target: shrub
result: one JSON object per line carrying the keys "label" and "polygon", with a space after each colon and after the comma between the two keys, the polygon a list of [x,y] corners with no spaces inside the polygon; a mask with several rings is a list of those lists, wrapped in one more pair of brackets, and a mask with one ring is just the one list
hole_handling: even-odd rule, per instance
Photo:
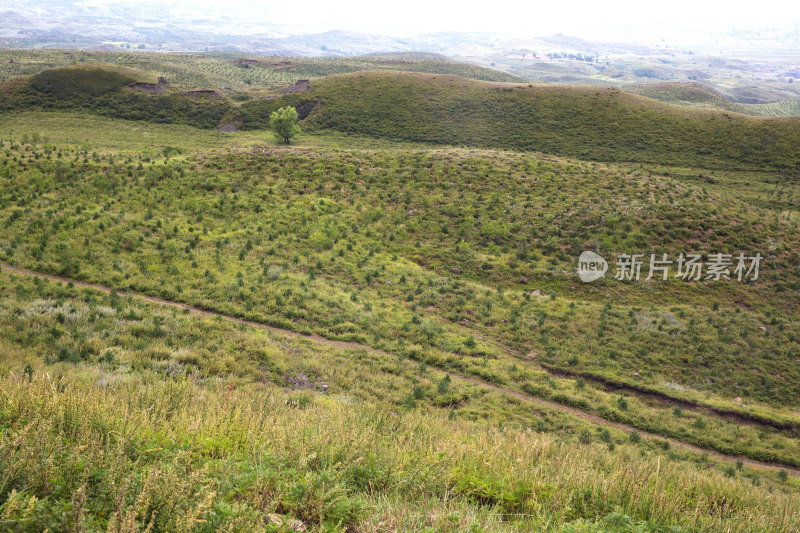
{"label": "shrub", "polygon": [[450,385],[451,379],[448,374],[438,382],[437,387],[439,394],[443,394],[447,393]]}

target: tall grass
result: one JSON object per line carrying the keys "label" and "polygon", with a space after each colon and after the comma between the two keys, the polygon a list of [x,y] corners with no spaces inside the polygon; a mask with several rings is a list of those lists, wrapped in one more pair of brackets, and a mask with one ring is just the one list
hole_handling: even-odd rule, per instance
{"label": "tall grass", "polygon": [[603,445],[564,444],[537,433],[498,429],[411,412],[400,414],[331,397],[317,397],[302,407],[274,389],[228,387],[222,382],[202,385],[191,380],[166,381],[148,378],[107,387],[60,380],[41,375],[32,379],[10,375],[2,378],[0,421],[0,514],[4,524],[21,529],[141,531],[265,530],[271,513],[297,518],[315,530],[353,528],[376,531],[388,522],[398,529],[460,530],[471,526],[488,531],[550,529],[613,518],[615,512],[646,523],[645,531],[668,524],[698,531],[748,530],[796,531],[800,518],[797,496],[764,489],[683,463],[641,457],[635,449],[621,446],[611,455]]}

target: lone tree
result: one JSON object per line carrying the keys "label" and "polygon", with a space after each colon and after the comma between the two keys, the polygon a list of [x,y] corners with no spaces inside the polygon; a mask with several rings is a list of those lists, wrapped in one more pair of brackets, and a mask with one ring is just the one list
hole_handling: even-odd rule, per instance
{"label": "lone tree", "polygon": [[295,108],[291,106],[285,106],[276,111],[271,114],[269,125],[277,138],[287,144],[289,144],[291,137],[300,132],[300,127],[296,124],[297,118],[297,112]]}

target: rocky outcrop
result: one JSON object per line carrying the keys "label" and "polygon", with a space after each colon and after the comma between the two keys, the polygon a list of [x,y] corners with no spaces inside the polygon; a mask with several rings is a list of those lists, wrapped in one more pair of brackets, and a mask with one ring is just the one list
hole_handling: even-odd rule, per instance
{"label": "rocky outcrop", "polygon": [[283,91],[285,95],[286,94],[300,92],[304,92],[308,91],[310,87],[310,83],[308,79],[304,79],[302,80],[298,80],[291,86]]}

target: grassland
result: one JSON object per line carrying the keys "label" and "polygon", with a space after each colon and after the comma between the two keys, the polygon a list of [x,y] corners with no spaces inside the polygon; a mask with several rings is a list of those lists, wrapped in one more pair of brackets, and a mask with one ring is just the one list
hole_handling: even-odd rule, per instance
{"label": "grassland", "polygon": [[[699,86],[725,100],[720,102],[726,107],[732,103],[737,104],[738,113],[797,116],[798,89],[791,74],[794,66],[793,54],[780,53],[774,58],[752,56],[748,59],[717,56],[718,51],[702,54],[693,51],[687,54],[673,51],[660,56],[646,50],[623,52],[617,50],[595,51],[598,61],[590,61],[542,56],[536,57],[529,49],[495,53],[471,59],[478,64],[497,68],[534,82],[540,82],[600,86],[613,86],[625,90],[643,91],[658,99],[665,97],[671,102],[692,106],[694,98],[690,95]],[[584,48],[582,43],[571,43],[577,48]]]}
{"label": "grassland", "polygon": [[[19,78],[6,82],[0,94],[0,111],[28,110],[81,109],[98,115],[150,122],[188,125],[208,129],[218,128],[260,130],[267,128],[270,114],[281,105],[295,105],[306,128],[352,133],[398,141],[543,152],[595,161],[642,162],[697,168],[739,170],[778,170],[797,176],[800,160],[797,151],[800,117],[755,117],[715,110],[691,110],[623,92],[618,89],[510,84],[477,81],[455,76],[373,71],[314,79],[309,90],[282,95],[239,92],[227,96],[217,92],[201,93],[171,89],[159,95],[127,90],[125,82],[132,79],[112,70],[99,77],[97,63],[42,71],[28,79]],[[85,94],[74,91],[76,87],[92,88]]]}
{"label": "grassland", "polygon": [[672,104],[698,108],[717,109],[758,116],[800,116],[800,100],[790,100],[759,104],[746,104],[734,102],[722,94],[701,84],[696,83],[657,83],[625,87],[623,90]]}
{"label": "grassland", "polygon": [[216,148],[272,144],[274,137],[270,134],[258,131],[240,132],[224,132],[214,129],[203,129],[177,124],[154,124],[143,121],[134,121],[63,111],[13,111],[0,115],[0,127],[10,137],[56,146],[67,147],[83,151],[122,152],[136,153],[155,157],[163,154],[163,149],[169,145],[191,153]]}
{"label": "grassland", "polygon": [[[291,519],[318,531],[752,531],[796,531],[800,509],[800,376],[799,372],[800,230],[792,136],[781,137],[792,121],[683,110],[624,93],[477,82],[453,77],[372,72],[313,79],[310,91],[267,100],[144,94],[132,97],[115,74],[94,98],[36,90],[35,76],[5,82],[7,110],[0,121],[0,262],[65,279],[60,284],[4,269],[0,280],[0,526],[26,530],[194,530],[289,530]],[[758,281],[602,281],[585,285],[574,276],[576,257],[587,248],[613,259],[618,253],[756,253],[766,255]],[[286,103],[319,102],[293,146],[279,145],[259,127],[264,110]],[[762,139],[759,158],[728,137],[742,131]],[[85,66],[43,71],[47,82],[68,83]],[[528,126],[510,119],[513,103],[543,114]],[[218,132],[208,106],[219,111],[218,123],[239,118],[242,131]],[[649,124],[640,144],[628,144],[630,124]],[[690,152],[677,133],[703,141],[707,153]],[[579,128],[587,129],[584,145],[563,143]],[[512,133],[501,131],[487,109],[510,121]],[[523,145],[534,130],[554,144]],[[592,129],[591,120],[607,120],[614,109],[620,122]],[[136,110],[136,120],[108,117],[119,109]],[[166,300],[151,302],[114,292],[127,291]],[[105,292],[79,286],[69,280],[103,284]],[[421,97],[448,113],[428,114]],[[159,107],[160,98],[174,98],[180,105]]]}
{"label": "grassland", "polygon": [[[383,137],[398,140],[537,151],[600,161],[633,161],[706,168],[777,169],[797,173],[798,118],[758,118],[723,112],[693,110],[667,105],[612,88],[534,85],[496,85],[454,77],[371,72],[328,77],[313,84],[309,94],[285,96],[286,102],[319,102],[320,106],[306,122],[319,127]],[[266,113],[253,110],[263,104],[243,104],[244,125],[263,126]]]}
{"label": "grassland", "polygon": [[[595,71],[595,66],[578,61],[565,64],[540,62],[536,69],[520,69],[501,61],[501,70],[468,63],[459,62],[438,54],[406,53],[368,54],[363,56],[334,58],[267,57],[230,53],[162,54],[155,55],[151,52],[121,52],[65,50],[6,50],[0,50],[0,82],[19,76],[33,75],[57,67],[99,64],[111,68],[129,68],[152,77],[163,76],[175,87],[183,90],[209,88],[232,93],[269,94],[277,88],[285,87],[298,80],[367,70],[378,71],[397,71],[452,75],[476,80],[519,83],[528,80],[566,84],[612,87],[679,106],[722,110],[757,116],[799,116],[800,108],[794,99],[757,104],[742,103],[735,100],[737,94],[743,98],[752,97],[745,89],[731,87],[730,80],[701,83],[693,81],[645,83],[635,74],[613,67],[603,68],[602,73],[587,76],[585,71]],[[756,100],[781,98],[765,88]]]}
{"label": "grassland", "polygon": [[[259,148],[157,160],[137,155],[92,154],[16,143],[6,148],[5,173],[16,175],[2,212],[8,221],[0,255],[7,262],[185,302],[282,327],[370,345],[437,367],[580,407],[605,418],[728,453],[796,465],[798,450],[791,434],[799,417],[777,406],[796,406],[795,345],[799,327],[791,313],[799,287],[784,281],[796,272],[797,221],[780,218],[775,226],[748,222],[748,206],[735,198],[716,197],[710,202],[705,193],[666,178],[638,176],[586,163],[549,161],[525,155],[453,150],[435,151]],[[785,244],[757,285],[671,282],[641,286],[609,282],[592,290],[560,272],[570,272],[574,256],[588,243],[597,242],[604,253],[628,251],[645,243],[674,254],[681,247],[687,220],[704,220],[720,234],[708,236],[703,252],[728,238],[730,251],[756,249],[766,238]],[[735,422],[712,428],[701,411],[672,417],[672,406],[633,402],[630,409],[619,409],[619,398],[596,387],[578,389],[571,380],[559,385],[538,364],[656,392],[778,426],[733,431]],[[611,212],[657,190],[666,196],[626,222],[640,231],[632,239],[623,221],[617,230],[588,211]],[[554,217],[540,217],[542,205],[555,212],[586,212],[572,225],[553,226]],[[513,225],[491,224],[508,212],[515,212]],[[583,191],[582,196],[560,194],[569,183]],[[612,182],[617,194],[597,204]],[[672,217],[677,225],[668,232],[659,223]],[[706,302],[702,308],[686,304],[687,297]],[[747,409],[734,403],[735,396],[747,397]],[[723,221],[742,220],[735,231]],[[529,291],[538,287],[543,296],[531,297]],[[524,197],[520,210],[511,206]]]}
{"label": "grassland", "polygon": [[[739,527],[789,531],[799,510],[794,488],[773,474],[748,466],[709,468],[706,459],[634,439],[611,429],[590,426],[454,380],[409,360],[376,358],[367,353],[336,349],[226,321],[204,319],[137,299],[24,277],[0,275],[0,340],[4,356],[0,373],[4,410],[0,410],[3,522],[25,530],[106,529],[133,530],[151,524],[158,530],[281,530],[275,523],[301,519],[306,527],[323,530],[395,528],[432,531],[605,530],[612,525],[622,531],[693,530]],[[769,512],[770,506],[782,506],[783,517]]]}
{"label": "grassland", "polygon": [[71,65],[100,64],[116,68],[121,66],[148,72],[153,75],[165,77],[169,83],[184,89],[209,88],[224,91],[239,91],[289,85],[297,80],[365,70],[389,70],[448,74],[489,81],[516,82],[524,81],[516,76],[497,70],[440,58],[409,56],[372,56],[337,58],[263,57],[229,53],[189,54],[156,54],[144,52],[119,52],[60,50],[5,50],[0,50],[0,82],[13,77],[37,74],[49,69]]}

